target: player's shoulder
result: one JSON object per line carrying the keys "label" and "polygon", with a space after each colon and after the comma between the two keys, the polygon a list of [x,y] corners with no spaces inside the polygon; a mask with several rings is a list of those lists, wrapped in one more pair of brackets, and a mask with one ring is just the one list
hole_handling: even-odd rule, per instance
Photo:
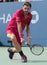
{"label": "player's shoulder", "polygon": [[24,10],[20,9],[16,11],[15,14],[22,14],[24,12],[22,11]]}
{"label": "player's shoulder", "polygon": [[29,18],[33,19],[32,18],[32,15],[29,11]]}
{"label": "player's shoulder", "polygon": [[29,16],[33,16],[32,15],[29,11]]}
{"label": "player's shoulder", "polygon": [[24,10],[21,9],[17,10],[17,12],[24,12],[22,11]]}

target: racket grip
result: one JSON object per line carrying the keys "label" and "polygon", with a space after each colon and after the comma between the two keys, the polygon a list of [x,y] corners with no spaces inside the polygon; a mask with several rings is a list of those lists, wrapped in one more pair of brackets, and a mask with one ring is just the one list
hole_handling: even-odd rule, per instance
{"label": "racket grip", "polygon": [[31,45],[27,44],[28,47],[31,47],[29,46]]}
{"label": "racket grip", "polygon": [[29,47],[31,46],[27,43],[29,42],[25,42],[25,44]]}

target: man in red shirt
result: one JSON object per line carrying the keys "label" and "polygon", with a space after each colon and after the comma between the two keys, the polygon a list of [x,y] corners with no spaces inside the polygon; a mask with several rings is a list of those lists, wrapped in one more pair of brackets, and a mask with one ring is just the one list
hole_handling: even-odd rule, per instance
{"label": "man in red shirt", "polygon": [[31,21],[32,17],[32,14],[30,12],[31,7],[31,3],[30,2],[26,2],[23,4],[23,8],[19,10],[17,10],[14,14],[7,27],[6,33],[7,31],[7,37],[10,38],[10,39],[13,43],[14,44],[14,48],[12,49],[8,49],[9,54],[9,58],[12,59],[15,52],[18,52],[20,55],[23,62],[27,62],[27,58],[22,51],[21,48],[22,43],[26,42],[25,41],[24,38],[24,34],[23,33],[24,29],[26,29],[28,41],[30,43],[32,38],[31,38],[30,34],[30,30],[29,25]]}

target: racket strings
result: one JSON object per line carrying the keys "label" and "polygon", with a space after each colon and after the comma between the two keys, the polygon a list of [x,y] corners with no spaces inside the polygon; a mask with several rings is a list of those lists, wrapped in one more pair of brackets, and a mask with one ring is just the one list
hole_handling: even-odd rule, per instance
{"label": "racket strings", "polygon": [[43,47],[38,45],[39,46],[35,45],[37,46],[32,46],[31,51],[32,53],[36,55],[40,55],[43,51]]}

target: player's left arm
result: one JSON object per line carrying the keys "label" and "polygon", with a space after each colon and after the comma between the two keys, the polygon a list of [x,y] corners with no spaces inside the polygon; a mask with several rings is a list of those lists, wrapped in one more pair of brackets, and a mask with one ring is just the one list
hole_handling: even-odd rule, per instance
{"label": "player's left arm", "polygon": [[32,40],[32,38],[30,34],[30,26],[28,25],[26,25],[26,30],[28,41],[28,43],[29,45]]}
{"label": "player's left arm", "polygon": [[32,40],[32,38],[30,32],[30,25],[32,17],[32,15],[31,15],[28,20],[27,24],[26,25],[26,31],[28,40],[29,44]]}
{"label": "player's left arm", "polygon": [[29,45],[32,40],[32,38],[30,34],[30,26],[28,25],[26,25],[26,30],[28,41]]}
{"label": "player's left arm", "polygon": [[27,37],[30,36],[30,26],[28,25],[26,25],[26,29]]}

